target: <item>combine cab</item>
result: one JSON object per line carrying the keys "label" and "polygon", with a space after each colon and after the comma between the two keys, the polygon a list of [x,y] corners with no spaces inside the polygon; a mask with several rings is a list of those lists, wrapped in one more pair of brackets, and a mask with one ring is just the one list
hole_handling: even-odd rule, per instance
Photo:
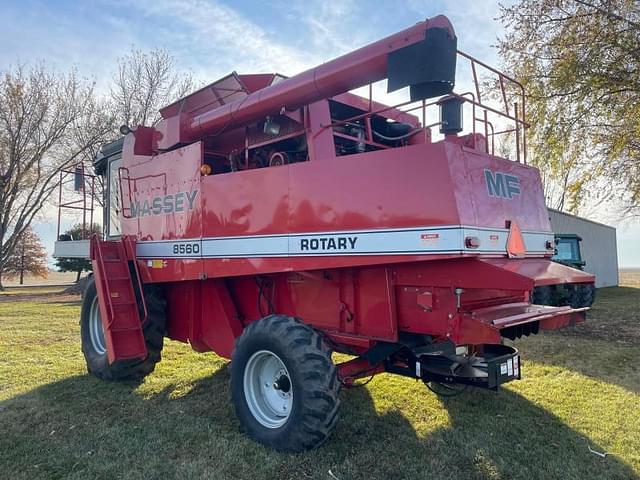
{"label": "combine cab", "polygon": [[[580,289],[593,285],[594,276],[551,261],[555,245],[544,202],[539,172],[526,164],[526,129],[523,88],[514,80],[458,50],[453,26],[441,15],[288,79],[276,74],[244,75],[233,73],[161,110],[162,120],[156,127],[123,127],[124,139],[105,147],[96,162],[96,172],[106,177],[105,239],[79,245],[76,254],[90,256],[96,277],[84,297],[81,323],[83,348],[90,372],[103,379],[138,378],[154,370],[165,336],[231,359],[231,395],[242,427],[254,439],[279,450],[296,451],[316,447],[328,438],[338,419],[339,389],[382,371],[419,379],[434,388],[454,389],[461,385],[493,389],[522,375],[519,352],[502,341],[583,322],[588,305],[546,306],[532,303],[531,294],[539,286],[567,285]],[[490,106],[477,81],[473,92],[454,93],[456,62],[465,62],[476,81],[480,68],[496,76],[502,107]],[[411,100],[391,108],[371,100],[371,84],[386,79],[389,91],[408,87]],[[514,139],[513,160],[494,155],[495,140],[504,134]],[[351,360],[335,365],[331,352],[350,354]],[[369,99],[348,92],[369,85]],[[428,123],[433,112],[439,120]]]}

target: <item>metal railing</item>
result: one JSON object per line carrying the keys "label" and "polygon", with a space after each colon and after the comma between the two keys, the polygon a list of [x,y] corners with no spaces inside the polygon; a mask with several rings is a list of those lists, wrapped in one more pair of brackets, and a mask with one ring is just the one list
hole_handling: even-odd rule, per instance
{"label": "metal railing", "polygon": [[[425,100],[418,102],[412,100],[374,110],[373,91],[373,84],[368,84],[368,111],[343,120],[333,121],[329,124],[323,126],[323,130],[362,121],[364,125],[366,134],[366,142],[372,145],[376,144],[373,139],[370,122],[371,117],[393,110],[397,110],[407,113],[419,110],[421,115],[421,128],[425,130],[442,124],[441,120],[427,125],[427,110],[441,103],[444,98],[458,98],[463,102],[471,105],[472,113],[471,129],[475,138],[478,124],[483,132],[486,153],[495,155],[495,137],[515,132],[515,160],[527,164],[527,144],[526,129],[530,126],[526,121],[526,103],[524,87],[521,83],[496,69],[459,50],[457,55],[469,61],[474,86],[473,91],[468,91],[460,94],[452,93],[429,102]],[[490,96],[481,87],[478,72],[480,68],[485,69],[495,76],[494,82],[500,87],[497,95],[494,91],[493,96],[499,95],[501,102],[496,105],[490,105],[487,101]],[[494,123],[489,120],[490,113],[511,123],[512,127],[496,131]],[[509,98],[515,95],[519,99],[511,105]],[[384,148],[392,148],[384,145],[378,145]]]}
{"label": "metal railing", "polygon": [[[95,175],[89,174],[85,171],[85,167],[82,162],[68,169],[64,169],[60,171],[59,184],[57,228],[56,240],[60,240],[60,233],[62,217],[62,211],[66,209],[71,210],[82,210],[81,238],[72,240],[86,240],[90,238],[92,232],[95,197]],[[63,192],[68,185],[73,182],[76,195],[74,200],[63,202]],[[90,218],[87,224],[87,214]]]}

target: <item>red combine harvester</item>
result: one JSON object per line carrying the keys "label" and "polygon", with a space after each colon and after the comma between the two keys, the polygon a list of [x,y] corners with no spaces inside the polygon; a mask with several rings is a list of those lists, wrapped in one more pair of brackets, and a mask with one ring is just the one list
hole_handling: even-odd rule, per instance
{"label": "red combine harvester", "polygon": [[[458,50],[452,25],[440,15],[289,79],[275,74],[230,75],[162,109],[162,121],[155,127],[121,128],[125,138],[105,146],[96,160],[96,173],[105,176],[105,239],[92,238],[90,242],[57,242],[57,256],[91,256],[94,277],[85,294],[81,318],[82,346],[90,373],[107,380],[147,376],[159,360],[164,337],[190,343],[197,352],[212,351],[231,360],[231,394],[241,426],[254,439],[277,450],[297,451],[322,445],[337,422],[340,387],[384,371],[420,379],[435,390],[456,391],[461,384],[493,389],[522,375],[518,351],[502,341],[584,321],[594,276],[550,261],[555,249],[538,170],[527,165],[523,91],[518,83]],[[572,292],[570,306],[534,306],[530,300],[534,287],[562,284]],[[393,108],[371,100],[372,83],[386,79],[390,91],[409,86],[411,100]],[[481,68],[496,74],[504,109],[493,107],[483,100],[476,70]],[[453,93],[457,58],[468,61],[477,91],[460,95]],[[516,159],[508,160],[493,155],[494,138],[507,131],[515,138]],[[464,106],[473,111],[469,134],[462,135]],[[427,108],[440,109],[440,121],[426,126]],[[497,132],[491,114],[510,122],[514,127]],[[331,352],[350,354],[352,359],[334,365]],[[369,85],[369,99],[348,92]],[[433,127],[438,127],[444,139],[432,142]],[[521,101],[509,106],[515,90]]]}

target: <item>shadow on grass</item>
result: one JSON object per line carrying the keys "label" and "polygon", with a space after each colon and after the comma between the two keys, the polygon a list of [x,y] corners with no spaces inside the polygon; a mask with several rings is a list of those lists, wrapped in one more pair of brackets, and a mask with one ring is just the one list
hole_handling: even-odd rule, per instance
{"label": "shadow on grass", "polygon": [[[294,455],[274,452],[252,442],[240,433],[229,399],[227,366],[193,384],[171,384],[158,393],[145,394],[144,385],[103,383],[89,376],[73,377],[43,386],[0,403],[0,463],[7,478],[328,478],[329,468],[338,479],[435,478],[519,478],[529,480],[540,478],[592,478],[625,479],[639,478],[629,466],[615,457],[600,458],[588,452],[588,446],[600,451],[588,438],[573,430],[552,414],[507,389],[497,393],[473,390],[458,397],[434,402],[434,396],[418,383],[407,382],[407,389],[413,389],[410,404],[402,406],[402,400],[390,399],[395,409],[378,413],[368,388],[343,390],[341,420],[329,443],[318,450]],[[403,407],[412,410],[412,422],[402,413]],[[425,404],[415,412],[416,397]],[[382,375],[374,384],[382,382],[389,379]]]}
{"label": "shadow on grass", "polygon": [[[392,443],[394,452],[389,452],[398,460],[385,461],[380,478],[395,478],[394,473],[410,467],[412,478],[472,478],[505,478],[532,479],[543,478],[584,479],[588,478],[627,479],[640,478],[629,465],[617,458],[609,457],[605,460],[590,453],[588,447],[601,452],[603,448],[570,427],[557,417],[514,392],[504,389],[497,393],[472,389],[457,397],[439,399],[448,414],[449,425],[418,433],[403,413],[401,405],[379,416],[369,407],[371,400],[367,391],[347,392],[347,396],[355,396],[357,400],[350,405],[351,415],[362,418],[360,433],[368,432],[359,442],[359,448],[370,448],[385,455],[385,445]],[[421,475],[420,471],[427,471],[428,475]]]}

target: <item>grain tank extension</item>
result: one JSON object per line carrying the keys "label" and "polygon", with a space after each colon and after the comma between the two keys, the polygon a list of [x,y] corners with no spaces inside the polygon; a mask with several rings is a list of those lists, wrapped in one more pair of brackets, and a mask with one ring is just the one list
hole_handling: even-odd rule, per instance
{"label": "grain tank extension", "polygon": [[[352,386],[358,379],[386,372],[420,379],[435,390],[453,391],[465,386],[494,389],[521,376],[519,352],[502,341],[584,322],[594,276],[550,260],[555,248],[538,170],[526,165],[526,127],[523,90],[516,81],[458,50],[454,30],[448,19],[440,15],[293,77],[272,74],[231,74],[161,110],[162,120],[156,127],[123,126],[124,138],[105,146],[96,160],[96,173],[105,176],[105,239],[92,238],[89,250],[73,252],[72,242],[58,242],[56,249],[66,255],[91,256],[95,278],[84,296],[81,322],[83,349],[90,372],[106,381],[148,375],[160,359],[164,337],[188,343],[199,352],[212,351],[231,360],[231,395],[243,430],[253,439],[279,450],[296,451],[315,447],[327,440],[338,418],[339,388]],[[389,91],[407,87],[412,100],[392,107],[349,92],[386,79]],[[567,306],[532,305],[532,290],[547,285],[564,285],[572,294]],[[479,85],[480,69],[496,77],[498,106],[491,106]],[[475,90],[455,94],[456,65],[467,63]],[[511,161],[493,154],[501,134],[515,141]],[[335,365],[332,351],[351,355]],[[439,112],[438,121],[427,125],[430,111]]]}

